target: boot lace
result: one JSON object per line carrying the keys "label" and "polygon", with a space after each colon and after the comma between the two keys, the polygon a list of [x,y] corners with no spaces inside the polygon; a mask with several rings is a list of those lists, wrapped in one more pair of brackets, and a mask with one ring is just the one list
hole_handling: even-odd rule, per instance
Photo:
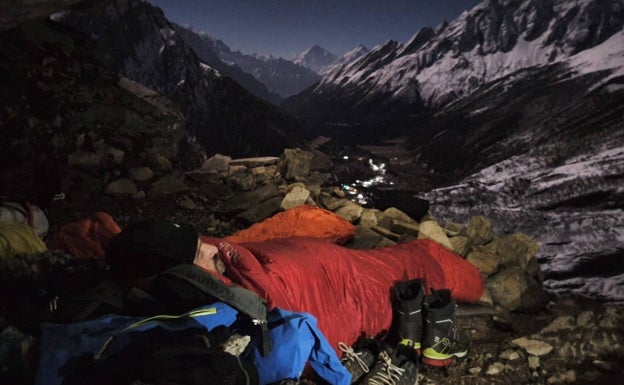
{"label": "boot lace", "polygon": [[356,353],[353,348],[348,346],[344,342],[339,342],[338,345],[341,351],[345,353],[345,358],[356,362],[365,373],[369,373],[369,368],[367,364],[363,361],[361,357],[363,353],[362,352]]}
{"label": "boot lace", "polygon": [[396,365],[392,364],[391,359],[387,352],[383,351],[378,358],[383,361],[384,368],[378,372],[373,375],[368,381],[367,385],[394,385],[399,382],[401,378],[405,371],[405,369],[400,368]]}

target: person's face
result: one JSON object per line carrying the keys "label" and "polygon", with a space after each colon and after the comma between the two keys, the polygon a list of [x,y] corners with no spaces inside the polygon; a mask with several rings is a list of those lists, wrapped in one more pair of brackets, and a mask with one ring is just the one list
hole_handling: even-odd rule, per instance
{"label": "person's face", "polygon": [[206,269],[218,272],[218,273],[223,274],[225,271],[225,265],[219,256],[218,248],[213,245],[201,242],[202,241],[198,240],[198,248],[194,263]]}

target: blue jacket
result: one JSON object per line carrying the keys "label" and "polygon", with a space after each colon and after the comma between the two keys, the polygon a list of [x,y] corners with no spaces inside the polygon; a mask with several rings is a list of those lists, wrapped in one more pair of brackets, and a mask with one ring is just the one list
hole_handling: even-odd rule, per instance
{"label": "blue jacket", "polygon": [[[89,352],[97,357],[103,357],[118,349],[130,340],[131,334],[143,331],[159,326],[175,331],[202,325],[209,331],[218,326],[234,327],[233,332],[246,332],[237,330],[235,324],[239,314],[237,310],[221,302],[217,302],[177,316],[159,316],[144,318],[110,315],[93,320],[70,324],[42,324],[39,365],[36,376],[35,385],[60,385],[63,380],[63,367],[70,359]],[[350,385],[351,376],[342,365],[335,352],[317,327],[316,319],[311,314],[292,312],[276,308],[269,315],[269,334],[272,345],[272,351],[264,357],[261,353],[261,343],[256,341],[251,357],[258,370],[261,385],[269,384],[287,378],[299,378],[307,363],[322,378],[333,385]]]}

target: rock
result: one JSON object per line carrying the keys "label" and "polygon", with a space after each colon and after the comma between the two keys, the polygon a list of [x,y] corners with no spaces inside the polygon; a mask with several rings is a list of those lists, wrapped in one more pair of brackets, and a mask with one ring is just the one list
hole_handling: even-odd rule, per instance
{"label": "rock", "polygon": [[347,203],[334,212],[348,221],[354,223],[358,221],[362,213],[363,209],[362,207],[350,201],[347,202]]}
{"label": "rock", "polygon": [[253,174],[246,172],[241,172],[234,174],[229,177],[229,181],[234,187],[240,191],[248,191],[254,189],[256,186],[256,179]]}
{"label": "rock", "polygon": [[227,172],[226,171],[226,176],[229,176],[227,177],[248,171],[248,169],[246,166],[242,165],[230,165],[230,166]]}
{"label": "rock", "polygon": [[314,155],[310,152],[298,148],[294,149],[285,149],[281,156],[280,156],[278,164],[280,172],[285,179],[293,179],[296,177],[304,177],[309,174],[312,161]]}
{"label": "rock", "polygon": [[465,235],[466,231],[466,227],[463,225],[458,223],[452,222],[446,222],[443,226],[443,227],[449,236],[453,236],[453,237],[461,235]]}
{"label": "rock", "polygon": [[404,222],[409,223],[419,223],[410,217],[405,213],[398,209],[393,207],[390,207],[381,212],[377,212],[377,218],[379,226],[386,227],[384,228],[390,229],[392,225],[392,221],[395,220]]}
{"label": "rock", "polygon": [[77,167],[89,169],[99,169],[101,164],[103,163],[103,154],[101,153],[90,152],[80,151],[68,155],[68,160],[67,165],[73,167]]}
{"label": "rock", "polygon": [[376,244],[374,248],[381,248],[389,246],[392,246],[397,244],[398,243],[386,237],[382,237],[382,239]]}
{"label": "rock", "polygon": [[418,239],[429,239],[441,245],[450,250],[453,250],[453,246],[446,235],[443,229],[439,226],[437,222],[433,221],[425,221],[421,222],[419,226]]}
{"label": "rock", "polygon": [[470,374],[475,375],[480,373],[482,369],[479,367],[471,367],[473,368],[469,368],[468,371]]}
{"label": "rock", "polygon": [[539,244],[526,235],[521,233],[516,233],[514,234],[497,239],[497,248],[496,252],[502,257],[502,264],[507,267],[512,266],[517,266],[525,270],[530,261],[535,258],[536,253],[539,249]]}
{"label": "rock", "polygon": [[522,337],[517,339],[512,340],[511,343],[520,347],[524,349],[528,354],[539,357],[544,356],[551,352],[553,350],[553,346],[545,342],[539,340],[531,339],[527,339],[526,337]]}
{"label": "rock", "polygon": [[248,225],[259,222],[281,211],[280,206],[282,200],[282,196],[276,196],[253,205],[248,209],[236,215],[236,218]]}
{"label": "rock", "polygon": [[232,198],[221,203],[217,209],[217,212],[226,214],[229,213],[238,213],[252,208],[264,201],[275,196],[279,196],[280,202],[283,197],[283,195],[275,185],[264,185],[253,190],[245,191],[233,196]]}
{"label": "rock", "polygon": [[472,245],[482,245],[492,241],[493,237],[493,225],[491,221],[482,216],[476,216],[471,219],[469,224],[467,228],[466,235],[470,238]]}
{"label": "rock", "polygon": [[105,194],[113,196],[130,196],[137,193],[138,189],[135,183],[128,179],[119,179],[115,181],[108,184],[105,189]]}
{"label": "rock", "polygon": [[210,199],[217,200],[227,200],[233,197],[234,193],[229,185],[225,184],[207,183],[203,184],[197,188],[197,191],[200,195]]}
{"label": "rock", "polygon": [[560,316],[556,318],[548,325],[541,330],[539,334],[546,334],[572,330],[575,324],[575,320],[573,316],[567,315],[565,316]]}
{"label": "rock", "polygon": [[503,360],[511,361],[515,361],[520,359],[521,358],[519,353],[515,350],[508,349],[499,354],[499,358]]}
{"label": "rock", "polygon": [[141,167],[135,167],[128,170],[128,173],[131,178],[135,181],[140,182],[144,182],[149,180],[154,177],[154,173],[149,167],[143,166]]}
{"label": "rock", "polygon": [[569,370],[564,373],[558,373],[548,378],[547,381],[548,385],[549,384],[572,383],[576,381],[576,372],[573,370]]}
{"label": "rock", "polygon": [[590,310],[580,313],[576,318],[576,325],[580,327],[585,328],[591,326],[592,322],[595,317],[594,312]]}
{"label": "rock", "polygon": [[419,224],[415,223],[416,224],[406,222],[399,220],[392,220],[390,230],[395,233],[400,234],[409,234],[417,237],[419,234]]}
{"label": "rock", "polygon": [[346,246],[354,249],[375,249],[376,245],[380,243],[384,237],[370,228],[369,227],[357,226],[356,229],[356,233],[354,239]]}
{"label": "rock", "polygon": [[280,159],[281,158],[268,156],[266,157],[261,157],[243,158],[235,159],[230,161],[230,165],[235,166],[245,166],[246,168],[265,167],[270,166],[277,165]]}
{"label": "rock", "polygon": [[171,161],[164,156],[160,154],[155,154],[149,157],[148,161],[152,170],[158,175],[163,175],[174,170]]}
{"label": "rock", "polygon": [[527,288],[527,282],[525,277],[525,273],[522,269],[516,268],[508,268],[497,273],[489,278],[486,283],[486,287],[490,290],[495,303],[500,304],[511,311],[517,310],[521,305],[522,295]]}
{"label": "rock", "polygon": [[295,207],[300,206],[305,204],[307,200],[310,196],[310,191],[305,188],[302,184],[295,184],[290,187],[290,191],[286,194],[281,202],[280,206],[282,210],[286,210]]}
{"label": "rock", "polygon": [[545,291],[541,283],[534,279],[531,275],[525,274],[527,286],[526,290],[522,294],[521,299],[521,303],[517,310],[527,312],[535,312],[544,308],[550,299],[550,296]]}
{"label": "rock", "polygon": [[194,210],[199,209],[197,205],[193,200],[188,197],[185,197],[178,201],[178,206],[184,209],[189,210]]}
{"label": "rock", "polygon": [[504,371],[505,367],[504,363],[496,362],[491,364],[490,364],[487,370],[486,369],[486,374],[491,375],[496,375],[500,374]]}
{"label": "rock", "polygon": [[540,358],[537,356],[531,355],[527,357],[528,367],[531,369],[538,369],[540,366]]}
{"label": "rock", "polygon": [[484,288],[484,290],[481,296],[478,301],[479,304],[490,306],[494,306],[494,302],[490,292],[487,288]]}
{"label": "rock", "polygon": [[321,195],[322,189],[321,185],[315,184],[311,184],[305,183],[305,187],[310,193],[310,197],[313,199],[318,199]]}
{"label": "rock", "polygon": [[330,171],[334,166],[332,159],[328,155],[317,150],[312,150],[313,155],[314,155],[310,166],[310,170],[315,171]]}
{"label": "rock", "polygon": [[477,246],[470,252],[468,254],[466,258],[468,262],[472,263],[479,271],[483,276],[488,277],[495,273],[499,270],[500,263],[500,259],[498,255],[490,251],[487,247],[481,246]]}
{"label": "rock", "polygon": [[121,165],[124,161],[125,156],[125,152],[119,149],[112,147],[108,147],[105,152],[104,162],[106,167],[113,167]]}
{"label": "rock", "polygon": [[377,226],[375,226],[371,228],[371,229],[384,237],[396,242],[400,239],[400,235],[393,232],[383,227]]}
{"label": "rock", "polygon": [[148,196],[158,196],[176,193],[181,192],[188,191],[188,187],[186,185],[183,180],[170,175],[171,176],[165,176],[161,178],[157,181],[152,184],[150,189],[148,192]]}
{"label": "rock", "polygon": [[218,173],[225,172],[229,171],[230,163],[233,159],[231,157],[220,154],[216,154],[204,161],[202,165],[201,164],[201,169],[210,173]]}
{"label": "rock", "polygon": [[131,196],[132,198],[137,200],[144,199],[147,195],[144,190],[140,190]]}
{"label": "rock", "polygon": [[266,184],[276,180],[281,176],[278,169],[276,165],[270,166],[262,166],[251,168],[249,169],[249,173],[254,176],[257,185]]}
{"label": "rock", "polygon": [[322,195],[321,200],[323,204],[327,209],[331,211],[335,211],[340,208],[349,203],[353,203],[351,201],[345,198],[338,198],[331,196],[326,196]]}
{"label": "rock", "polygon": [[453,251],[462,257],[466,258],[470,249],[469,238],[466,236],[460,235],[449,238],[450,243],[453,247]]}

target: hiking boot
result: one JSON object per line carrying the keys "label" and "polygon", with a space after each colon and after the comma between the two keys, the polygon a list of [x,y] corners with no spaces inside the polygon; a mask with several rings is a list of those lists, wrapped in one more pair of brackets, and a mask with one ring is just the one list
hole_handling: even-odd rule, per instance
{"label": "hiking boot", "polygon": [[468,335],[455,324],[455,309],[456,303],[451,297],[451,292],[447,289],[442,289],[437,291],[432,290],[432,294],[425,297],[424,303],[425,311],[424,334],[422,342],[423,352],[423,363],[434,366],[443,367],[450,365],[453,361],[454,357],[460,358],[466,355],[470,343]]}
{"label": "hiking boot", "polygon": [[399,281],[394,286],[394,292],[395,296],[394,307],[396,315],[395,321],[398,325],[399,343],[410,347],[416,351],[419,356],[421,352],[421,342],[423,330],[423,320],[421,308],[424,297],[424,289],[420,278],[406,281]]}
{"label": "hiking boot", "polygon": [[415,352],[411,347],[399,344],[396,350],[389,349],[382,351],[379,355],[379,359],[373,368],[364,379],[363,384],[368,385],[417,385],[418,367]]}
{"label": "hiking boot", "polygon": [[352,376],[351,381],[352,385],[369,372],[376,358],[379,354],[380,349],[378,341],[371,338],[360,337],[352,347],[347,347],[344,343],[340,342],[338,344],[339,348],[344,352],[341,362],[343,365]]}

